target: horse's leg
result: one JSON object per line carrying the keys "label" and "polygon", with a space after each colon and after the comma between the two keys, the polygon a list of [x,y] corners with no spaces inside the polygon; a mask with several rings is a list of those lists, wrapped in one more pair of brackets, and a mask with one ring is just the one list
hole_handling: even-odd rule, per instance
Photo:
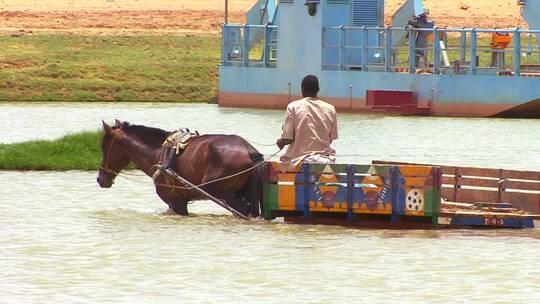
{"label": "horse's leg", "polygon": [[156,188],[156,192],[161,199],[167,204],[172,211],[179,215],[189,215],[187,207],[188,201],[180,192],[172,191],[169,189],[161,186]]}
{"label": "horse's leg", "polygon": [[[246,216],[254,217],[259,215],[253,213],[251,209],[250,204],[246,201],[241,199],[243,195],[235,195],[241,190],[234,193],[230,191],[225,191],[221,188],[220,190],[218,183],[212,183],[205,186],[201,187],[201,189],[214,196],[225,201],[228,205],[237,211]],[[209,170],[209,174],[208,172],[203,179],[202,183],[203,183],[215,180],[221,177],[223,175],[217,170]]]}
{"label": "horse's leg", "polygon": [[188,205],[187,201],[183,200],[176,200],[173,202],[169,203],[169,206],[176,214],[181,215],[185,215],[185,216],[189,215],[187,207]]}
{"label": "horse's leg", "polygon": [[254,217],[259,216],[252,213],[251,203],[247,202],[241,198],[238,197],[236,193],[222,193],[220,196],[221,200],[222,199],[231,207],[245,216],[252,217]]}
{"label": "horse's leg", "polygon": [[253,177],[254,178],[249,178],[243,188],[233,194],[237,198],[245,205],[249,208],[249,213],[252,217],[256,217],[260,216],[259,204],[258,183],[257,179]]}
{"label": "horse's leg", "polygon": [[263,209],[263,186],[264,166],[259,165],[252,171],[250,176],[246,180],[244,185],[239,191],[235,192],[235,196],[239,198],[243,202],[250,208],[249,212],[251,216],[256,217],[260,216]]}

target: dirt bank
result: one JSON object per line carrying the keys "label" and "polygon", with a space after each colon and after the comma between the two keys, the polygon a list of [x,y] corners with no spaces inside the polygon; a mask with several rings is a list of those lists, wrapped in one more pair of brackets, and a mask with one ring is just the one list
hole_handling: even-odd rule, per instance
{"label": "dirt bank", "polygon": [[[220,25],[223,21],[223,0],[57,0],[0,0],[0,30],[4,32],[17,31],[22,28],[28,31],[43,31],[98,34],[133,33],[172,33],[183,32],[206,33],[218,33]],[[526,27],[520,16],[518,7],[515,0],[468,0],[426,0],[424,3],[439,26],[464,27]],[[235,22],[244,22],[244,12],[256,1],[230,0],[231,20]],[[387,22],[398,7],[402,4],[404,0],[388,0],[386,4],[386,16]]]}

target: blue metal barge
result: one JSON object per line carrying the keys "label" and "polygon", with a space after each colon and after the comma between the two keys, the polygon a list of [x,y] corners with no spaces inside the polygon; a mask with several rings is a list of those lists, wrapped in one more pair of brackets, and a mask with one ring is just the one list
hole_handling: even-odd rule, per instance
{"label": "blue metal barge", "polygon": [[391,26],[384,26],[384,0],[260,0],[247,14],[248,23],[244,25],[224,23],[222,35],[222,63],[220,67],[219,105],[238,107],[283,108],[292,100],[299,98],[301,79],[307,74],[317,75],[321,83],[320,97],[343,111],[442,116],[516,117],[540,118],[540,1],[519,0],[523,16],[531,29],[493,29],[420,27],[410,26],[410,21],[425,11],[421,0],[408,0],[393,16]]}

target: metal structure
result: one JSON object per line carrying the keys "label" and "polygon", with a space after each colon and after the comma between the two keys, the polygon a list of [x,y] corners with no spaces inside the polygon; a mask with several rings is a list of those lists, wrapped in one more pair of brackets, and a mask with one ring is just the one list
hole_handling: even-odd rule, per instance
{"label": "metal structure", "polygon": [[[362,112],[372,112],[450,116],[540,117],[540,1],[527,0],[519,2],[524,17],[532,29],[418,28],[407,27],[407,21],[424,11],[421,0],[407,0],[393,17],[391,26],[384,27],[384,0],[281,0],[261,0],[247,13],[248,24],[242,25],[226,23],[223,28],[222,63],[220,67],[220,82],[219,105],[224,106],[283,108],[292,100],[299,97],[301,79],[307,74],[316,74],[322,83],[320,97],[332,103],[339,109]],[[413,106],[389,100],[385,103],[385,96],[409,92],[414,96]],[[427,46],[419,48],[415,39],[420,33],[429,34]],[[375,105],[367,99],[372,95],[380,101]],[[424,54],[420,61],[417,54]]]}

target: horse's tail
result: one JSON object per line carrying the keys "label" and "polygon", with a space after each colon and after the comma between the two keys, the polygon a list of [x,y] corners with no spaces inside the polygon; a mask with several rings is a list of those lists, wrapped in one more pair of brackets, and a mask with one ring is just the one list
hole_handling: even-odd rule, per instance
{"label": "horse's tail", "polygon": [[249,190],[250,194],[249,196],[257,202],[259,210],[259,214],[262,214],[263,210],[263,180],[265,173],[265,164],[260,164],[265,161],[263,156],[258,150],[248,143],[247,145],[249,154],[252,162],[252,166],[255,167],[252,173]]}
{"label": "horse's tail", "polygon": [[253,146],[249,145],[248,148],[249,154],[253,165],[256,165],[263,161],[264,161],[264,156],[256,149]]}
{"label": "horse's tail", "polygon": [[257,167],[254,170],[253,179],[254,177],[255,187],[255,196],[258,202],[260,210],[260,214],[264,216],[264,195],[263,197],[264,189],[264,179],[266,171],[266,164],[262,164],[260,163],[265,161],[263,157],[262,160],[257,163]]}

